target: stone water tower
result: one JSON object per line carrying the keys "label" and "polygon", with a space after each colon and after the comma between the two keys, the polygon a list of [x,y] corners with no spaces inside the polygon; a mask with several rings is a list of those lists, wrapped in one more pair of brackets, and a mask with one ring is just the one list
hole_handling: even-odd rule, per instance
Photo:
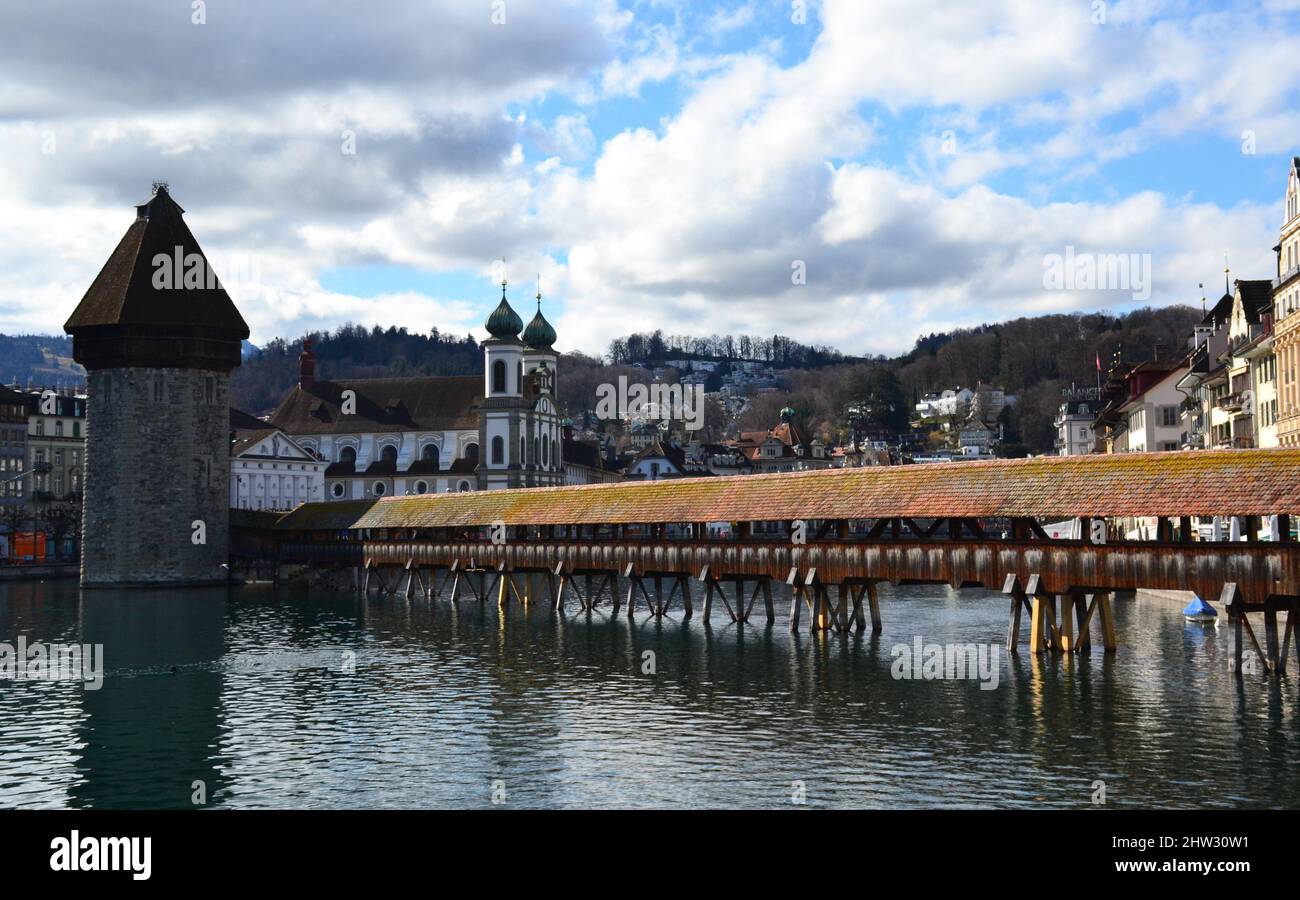
{"label": "stone water tower", "polygon": [[230,371],[241,362],[241,342],[250,335],[247,325],[213,272],[165,185],[158,184],[150,200],[138,206],[136,218],[64,327],[73,338],[74,359],[88,370],[88,396],[81,581],[84,587],[162,587],[225,583],[228,579]]}

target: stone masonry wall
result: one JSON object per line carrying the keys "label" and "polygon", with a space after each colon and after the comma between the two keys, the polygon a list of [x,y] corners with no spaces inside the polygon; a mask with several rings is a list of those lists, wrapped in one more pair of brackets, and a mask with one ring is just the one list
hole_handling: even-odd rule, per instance
{"label": "stone masonry wall", "polygon": [[[193,584],[227,581],[229,508],[229,375],[189,369],[123,368],[88,372],[87,436],[83,536],[82,582],[84,586]],[[205,543],[196,543],[195,521],[203,523]],[[162,399],[155,401],[155,376],[162,375]],[[210,396],[206,379],[214,380]]]}

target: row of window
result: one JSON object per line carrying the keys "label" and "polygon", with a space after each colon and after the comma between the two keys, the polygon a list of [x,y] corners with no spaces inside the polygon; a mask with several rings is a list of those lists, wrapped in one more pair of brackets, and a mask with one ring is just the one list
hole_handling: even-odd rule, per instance
{"label": "row of window", "polygon": [[[262,481],[263,490],[275,494],[280,493],[280,486],[283,481],[283,492],[287,495],[297,493],[304,495],[309,493],[310,483],[309,479],[301,477],[269,475],[271,476],[255,476]],[[244,495],[251,490],[253,477],[238,476],[238,483],[239,492]]]}
{"label": "row of window", "polygon": [[[424,447],[420,457],[423,462],[432,463],[436,470],[440,463],[440,448],[434,444],[429,444]],[[390,444],[384,444],[380,452],[380,460],[395,465],[399,456],[397,446]],[[357,449],[352,446],[343,446],[338,453],[338,461],[355,465],[357,458]],[[478,457],[478,444],[468,444],[465,449],[465,459],[473,463],[477,463]]]}
{"label": "row of window", "polygon": [[[531,456],[529,452],[530,442],[526,436],[520,436],[520,465],[539,464],[544,468],[552,466],[551,451],[552,444],[549,434],[543,433],[540,438],[533,437],[531,441]],[[491,451],[491,465],[505,465],[504,439],[500,436],[492,438]],[[557,468],[559,461],[557,452],[555,461]]]}
{"label": "row of window", "polygon": [[[46,420],[42,419],[37,419],[34,424],[34,432],[35,436],[46,436]],[[54,431],[53,436],[58,437],[65,437],[65,424],[63,420],[59,419],[54,421]],[[80,421],[72,421],[71,436],[76,439],[81,437],[81,425]]]}
{"label": "row of window", "polygon": [[[63,466],[65,458],[65,450],[57,449],[51,453],[50,460],[55,467]],[[47,461],[45,448],[35,448],[32,455],[34,464],[38,467]],[[72,467],[79,470],[81,464],[81,450],[73,450],[68,457]]]}
{"label": "row of window", "polygon": [[[381,497],[388,493],[388,486],[386,482],[378,480],[371,484],[371,495]],[[331,486],[330,493],[333,498],[340,499],[344,497],[346,492],[346,485],[341,482],[336,482]],[[430,493],[431,487],[427,481],[419,480],[412,487],[413,494],[424,495]],[[468,492],[473,489],[469,481],[461,480],[458,486],[458,492]]]}
{"label": "row of window", "polygon": [[309,471],[309,464],[303,464],[297,465],[290,463],[273,463],[265,464],[260,462],[256,464],[256,469],[262,469],[268,465],[275,469],[279,469],[282,465],[284,471],[293,471],[297,470],[304,471]]}
{"label": "row of window", "polygon": [[11,498],[24,496],[24,480],[18,477],[24,470],[25,459],[14,457],[0,457],[0,483],[0,496]]}
{"label": "row of window", "polygon": [[1262,427],[1269,427],[1276,424],[1278,415],[1278,401],[1276,399],[1259,404],[1259,414],[1260,418],[1259,422]]}

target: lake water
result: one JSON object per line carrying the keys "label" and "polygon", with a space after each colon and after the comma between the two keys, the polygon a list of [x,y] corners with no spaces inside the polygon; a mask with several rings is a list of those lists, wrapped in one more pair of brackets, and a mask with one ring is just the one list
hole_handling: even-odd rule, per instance
{"label": "lake water", "polygon": [[[717,603],[712,627],[693,621],[552,611],[544,604],[498,612],[496,605],[257,589],[80,594],[73,581],[0,585],[0,641],[103,643],[106,681],[96,692],[73,683],[0,681],[0,807],[187,808],[200,781],[209,808],[489,808],[494,792],[506,807],[788,807],[799,799],[813,807],[1087,807],[1103,780],[1107,807],[1247,807],[1300,805],[1300,734],[1294,662],[1288,680],[1234,679],[1228,670],[1228,630],[1186,625],[1174,604],[1117,600],[1118,654],[1081,659],[1033,658],[1025,650],[1011,659],[1002,650],[1009,604],[1000,594],[933,587],[882,588],[883,633],[877,637],[790,635],[781,596],[776,627],[767,629],[758,603],[751,626],[733,626]],[[923,642],[996,644],[999,682],[989,691],[973,680],[895,679],[893,647]],[[644,674],[646,651],[653,651],[654,674]]]}

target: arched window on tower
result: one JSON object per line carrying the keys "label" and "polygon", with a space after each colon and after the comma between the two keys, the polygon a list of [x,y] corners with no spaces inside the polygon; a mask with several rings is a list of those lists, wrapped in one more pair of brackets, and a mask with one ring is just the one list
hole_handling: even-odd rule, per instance
{"label": "arched window on tower", "polygon": [[357,453],[355,448],[348,446],[344,446],[339,453],[339,461],[343,463],[349,463],[355,465]]}
{"label": "arched window on tower", "polygon": [[549,436],[545,432],[542,436],[541,445],[541,461],[543,468],[548,467],[550,463],[549,458],[549,451],[550,447]]}
{"label": "arched window on tower", "polygon": [[507,380],[507,368],[506,363],[502,360],[498,360],[493,363],[492,393],[505,393],[508,391]]}
{"label": "arched window on tower", "polygon": [[396,446],[390,444],[383,447],[381,451],[381,460],[385,463],[396,465],[398,456],[398,450]]}
{"label": "arched window on tower", "polygon": [[471,443],[466,446],[464,452],[464,459],[476,465],[479,459],[479,445],[476,443]]}
{"label": "arched window on tower", "polygon": [[491,462],[495,465],[502,465],[504,462],[504,439],[500,436],[495,436],[492,440]]}
{"label": "arched window on tower", "polygon": [[438,445],[430,444],[425,446],[422,452],[422,460],[427,463],[431,463],[434,471],[438,471],[440,454]]}

